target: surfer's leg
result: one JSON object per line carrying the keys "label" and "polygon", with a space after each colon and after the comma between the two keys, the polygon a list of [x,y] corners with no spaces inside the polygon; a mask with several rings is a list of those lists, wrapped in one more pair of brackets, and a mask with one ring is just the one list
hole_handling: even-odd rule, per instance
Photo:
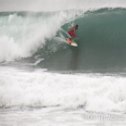
{"label": "surfer's leg", "polygon": [[71,45],[72,42],[72,38],[69,38],[69,44]]}
{"label": "surfer's leg", "polygon": [[67,38],[66,41],[67,39],[67,43],[71,45],[72,41],[71,42],[71,38]]}

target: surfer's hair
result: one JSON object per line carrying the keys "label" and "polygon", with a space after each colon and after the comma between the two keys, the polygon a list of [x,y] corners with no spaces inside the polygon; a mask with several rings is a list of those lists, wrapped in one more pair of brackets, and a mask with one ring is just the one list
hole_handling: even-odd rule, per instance
{"label": "surfer's hair", "polygon": [[76,29],[79,29],[77,28],[79,27],[77,23],[75,26]]}

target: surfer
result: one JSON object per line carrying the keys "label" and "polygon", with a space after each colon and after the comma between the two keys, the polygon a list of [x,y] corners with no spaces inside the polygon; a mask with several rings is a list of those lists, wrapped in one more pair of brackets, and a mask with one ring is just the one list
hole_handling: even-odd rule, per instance
{"label": "surfer", "polygon": [[77,37],[76,32],[77,28],[78,30],[78,25],[77,24],[75,25],[68,30],[68,34],[71,36],[67,39],[69,39],[69,44],[72,44],[70,43],[74,40],[73,39]]}

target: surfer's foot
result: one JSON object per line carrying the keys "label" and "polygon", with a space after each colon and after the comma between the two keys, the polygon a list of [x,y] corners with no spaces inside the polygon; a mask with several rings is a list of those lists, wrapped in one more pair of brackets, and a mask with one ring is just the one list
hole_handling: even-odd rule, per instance
{"label": "surfer's foot", "polygon": [[71,45],[72,42],[72,38],[69,38],[69,44]]}

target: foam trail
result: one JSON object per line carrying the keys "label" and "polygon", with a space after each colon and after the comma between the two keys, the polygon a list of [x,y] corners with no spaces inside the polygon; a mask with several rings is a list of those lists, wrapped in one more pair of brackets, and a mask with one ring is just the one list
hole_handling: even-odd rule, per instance
{"label": "foam trail", "polygon": [[114,112],[114,111],[119,112],[125,112],[126,98],[125,86],[126,78],[122,77],[111,76],[93,75],[80,74],[79,76],[75,74],[76,75],[69,75],[54,73],[43,72],[42,70],[30,72],[11,68],[7,67],[0,67],[0,107],[6,108],[7,107],[13,108],[14,107],[20,108],[21,107],[41,107],[46,106],[46,107],[59,105],[60,107],[67,108],[73,108],[77,109],[78,108],[82,108],[89,111],[93,111]]}

